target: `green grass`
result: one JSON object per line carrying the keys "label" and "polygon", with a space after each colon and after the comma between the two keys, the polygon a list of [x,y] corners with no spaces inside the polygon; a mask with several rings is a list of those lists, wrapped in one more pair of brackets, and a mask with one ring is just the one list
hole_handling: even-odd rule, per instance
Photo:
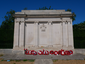
{"label": "green grass", "polygon": [[22,60],[25,61],[27,61],[27,59]]}
{"label": "green grass", "polygon": [[3,56],[3,54],[0,54],[0,56]]}
{"label": "green grass", "polygon": [[29,60],[30,62],[34,62],[36,60]]}
{"label": "green grass", "polygon": [[67,61],[69,60],[67,59],[66,59]]}
{"label": "green grass", "polygon": [[55,60],[52,61],[55,62],[59,60],[57,59]]}
{"label": "green grass", "polygon": [[17,63],[12,63],[15,64]]}
{"label": "green grass", "polygon": [[4,59],[3,59],[0,61],[4,61]]}
{"label": "green grass", "polygon": [[16,62],[22,61],[20,60],[16,60]]}
{"label": "green grass", "polygon": [[3,59],[2,59],[1,61],[8,61]]}
{"label": "green grass", "polygon": [[52,56],[51,58],[53,58]]}
{"label": "green grass", "polygon": [[15,61],[11,59],[10,59],[10,61]]}

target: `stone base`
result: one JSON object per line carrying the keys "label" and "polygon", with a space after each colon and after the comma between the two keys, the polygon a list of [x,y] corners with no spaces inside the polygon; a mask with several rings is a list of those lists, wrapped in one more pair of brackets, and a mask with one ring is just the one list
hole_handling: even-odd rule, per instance
{"label": "stone base", "polygon": [[[67,50],[73,50],[74,54],[75,52],[74,47],[67,47],[65,46],[61,47],[63,46],[57,47],[59,46],[52,46],[44,47],[32,46],[27,47],[29,48],[25,47],[25,49],[38,51],[40,50],[44,50],[42,49],[46,50],[51,51],[49,50],[58,51],[62,49]],[[14,53],[19,52],[20,54],[22,51],[24,55],[24,47],[14,47],[13,50]]]}
{"label": "stone base", "polygon": [[73,50],[75,48],[71,46],[65,47],[67,46],[63,46],[62,49],[67,50]]}
{"label": "stone base", "polygon": [[22,51],[16,51],[14,50],[13,49],[12,54],[25,54],[24,50]]}
{"label": "stone base", "polygon": [[23,51],[24,49],[24,47],[13,47],[13,51]]}
{"label": "stone base", "polygon": [[24,54],[24,47],[13,47],[12,53],[15,54]]}

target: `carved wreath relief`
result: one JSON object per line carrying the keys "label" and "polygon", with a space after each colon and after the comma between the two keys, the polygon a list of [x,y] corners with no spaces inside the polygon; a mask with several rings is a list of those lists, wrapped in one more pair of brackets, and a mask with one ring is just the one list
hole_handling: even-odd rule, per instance
{"label": "carved wreath relief", "polygon": [[45,32],[46,28],[47,27],[43,24],[43,26],[42,24],[40,28],[42,32]]}

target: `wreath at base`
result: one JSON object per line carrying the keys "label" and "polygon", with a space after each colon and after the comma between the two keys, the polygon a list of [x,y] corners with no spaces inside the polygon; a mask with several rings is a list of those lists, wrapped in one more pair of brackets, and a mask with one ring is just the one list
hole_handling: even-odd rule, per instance
{"label": "wreath at base", "polygon": [[68,55],[72,55],[73,53],[73,51],[71,50],[65,50],[65,51],[62,49],[58,51],[52,51],[54,50],[48,51],[43,49],[43,50],[44,51],[40,50],[37,52],[34,50],[32,50],[24,49],[25,54],[28,55],[63,55],[61,56]]}

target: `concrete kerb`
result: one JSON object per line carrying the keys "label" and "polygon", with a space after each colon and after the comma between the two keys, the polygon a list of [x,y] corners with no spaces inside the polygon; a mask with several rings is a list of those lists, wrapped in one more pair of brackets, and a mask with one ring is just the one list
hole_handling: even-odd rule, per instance
{"label": "concrete kerb", "polygon": [[49,59],[56,60],[54,59],[63,60],[68,60],[66,59],[71,60],[76,60],[74,59],[80,60],[84,60],[85,59],[85,55],[80,54],[76,54],[68,56],[64,55],[66,56],[58,55],[59,56],[51,55],[35,55],[37,56],[32,55],[28,55],[22,54],[24,55],[20,54],[5,54],[4,56],[0,57],[1,58],[3,58],[5,60],[10,60],[8,59],[17,60],[22,60],[25,59],[30,60],[34,59],[32,60],[37,59]]}

